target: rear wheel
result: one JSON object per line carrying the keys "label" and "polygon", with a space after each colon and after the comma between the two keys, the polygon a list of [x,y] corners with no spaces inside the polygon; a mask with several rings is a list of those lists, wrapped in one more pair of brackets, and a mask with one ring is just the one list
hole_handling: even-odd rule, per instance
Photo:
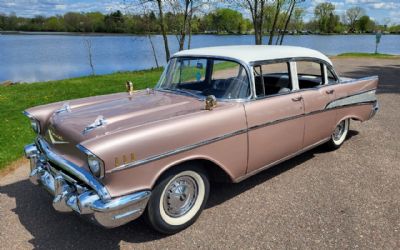
{"label": "rear wheel", "polygon": [[345,140],[349,130],[350,119],[344,119],[346,120],[342,120],[336,127],[333,133],[329,142],[328,141],[328,146],[332,149],[336,149],[340,147],[343,143]]}
{"label": "rear wheel", "polygon": [[194,223],[200,214],[204,207],[208,198],[209,190],[209,182],[205,171],[199,166],[187,166],[189,167],[179,168],[174,170],[164,175],[155,187],[150,198],[147,209],[147,220],[152,227],[158,231],[165,234],[172,234],[182,230]]}

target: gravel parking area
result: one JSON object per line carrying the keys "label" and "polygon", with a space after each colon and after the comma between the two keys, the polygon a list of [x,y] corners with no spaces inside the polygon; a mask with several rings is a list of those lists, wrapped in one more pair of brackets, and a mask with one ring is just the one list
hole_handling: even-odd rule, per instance
{"label": "gravel parking area", "polygon": [[352,122],[348,139],[339,150],[330,152],[321,147],[315,149],[263,172],[239,184],[212,184],[210,199],[207,207],[194,225],[184,231],[172,236],[163,236],[152,231],[141,219],[119,228],[108,230],[92,225],[71,214],[62,214],[55,212],[51,205],[51,198],[45,191],[34,186],[27,181],[28,169],[27,162],[13,172],[0,178],[0,249],[40,248],[49,249],[130,249],[149,248],[153,249],[168,248],[188,249],[197,248],[232,248],[236,249],[259,248],[285,249],[289,248],[312,249],[334,248],[339,249],[400,249],[400,59],[337,58],[333,60],[340,75],[350,77],[380,75],[379,98],[381,109],[373,119],[364,123]]}

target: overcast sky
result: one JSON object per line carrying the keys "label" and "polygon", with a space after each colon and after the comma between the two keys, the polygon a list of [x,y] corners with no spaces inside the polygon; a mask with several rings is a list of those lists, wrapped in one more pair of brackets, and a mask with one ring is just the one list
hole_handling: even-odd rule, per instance
{"label": "overcast sky", "polygon": [[[19,16],[30,17],[37,15],[51,16],[57,14],[63,14],[69,11],[80,12],[86,12],[99,11],[105,13],[109,13],[118,9],[123,10],[124,8],[122,1],[100,0],[0,0],[0,13],[11,14],[9,13],[14,13]],[[342,15],[347,8],[355,6],[359,6],[365,9],[366,13],[373,19],[381,24],[385,23],[390,17],[391,24],[400,24],[400,0],[388,0],[384,1],[370,0],[334,0],[336,1],[329,1],[335,5],[337,14]],[[318,0],[307,0],[300,5],[306,9],[306,13],[305,20],[308,21],[313,17],[313,11],[315,6],[319,3],[328,1]],[[244,13],[247,17],[249,15]]]}

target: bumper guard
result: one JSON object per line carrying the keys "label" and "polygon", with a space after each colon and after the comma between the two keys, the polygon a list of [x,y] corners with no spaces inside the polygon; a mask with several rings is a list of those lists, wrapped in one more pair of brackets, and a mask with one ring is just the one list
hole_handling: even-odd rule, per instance
{"label": "bumper guard", "polygon": [[[38,139],[37,144],[30,144],[24,147],[25,155],[30,161],[31,172],[29,178],[33,184],[43,186],[48,192],[54,196],[53,203],[53,207],[60,212],[75,212],[87,218],[91,221],[107,228],[113,228],[127,223],[139,217],[143,212],[146,206],[151,193],[147,190],[133,193],[125,196],[114,198],[110,197],[105,187],[87,171],[62,158],[50,150],[50,149],[44,140]],[[49,162],[51,162],[60,167],[62,170],[55,169]],[[85,184],[81,186],[76,178]]]}

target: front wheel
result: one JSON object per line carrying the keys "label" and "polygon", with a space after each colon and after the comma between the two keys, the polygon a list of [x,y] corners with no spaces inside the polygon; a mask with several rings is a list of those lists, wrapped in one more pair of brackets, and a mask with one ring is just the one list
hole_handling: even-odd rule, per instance
{"label": "front wheel", "polygon": [[346,138],[349,130],[350,119],[344,119],[346,120],[342,120],[336,127],[333,133],[329,142],[328,141],[328,146],[332,149],[336,149],[340,147],[342,145]]}
{"label": "front wheel", "polygon": [[199,166],[188,166],[188,167],[177,169],[170,172],[163,177],[154,188],[147,207],[147,220],[152,227],[158,231],[165,234],[172,234],[182,230],[194,223],[200,214],[204,207],[208,198],[209,192],[209,182],[205,171]]}

